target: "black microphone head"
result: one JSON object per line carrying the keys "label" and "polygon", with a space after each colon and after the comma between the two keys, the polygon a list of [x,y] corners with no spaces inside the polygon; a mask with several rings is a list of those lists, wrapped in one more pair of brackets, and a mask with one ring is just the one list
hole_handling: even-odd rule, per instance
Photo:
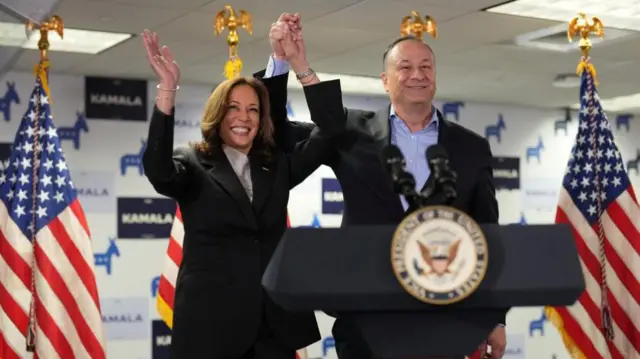
{"label": "black microphone head", "polygon": [[449,158],[448,154],[446,150],[443,146],[439,144],[434,144],[436,145],[429,146],[426,151],[426,156],[428,161],[434,160],[435,159],[439,159],[448,160]]}
{"label": "black microphone head", "polygon": [[401,151],[397,146],[391,144],[383,148],[381,155],[383,163],[389,172],[394,166],[400,165],[403,168],[405,164],[404,157]]}
{"label": "black microphone head", "polygon": [[414,196],[416,195],[415,191],[416,183],[414,176],[408,172],[404,172],[399,173],[397,181],[395,181],[394,186],[394,191],[405,196]]}
{"label": "black microphone head", "polygon": [[416,182],[414,177],[411,173],[407,172],[403,172],[399,174],[398,182],[404,185],[408,185],[414,188],[415,188]]}
{"label": "black microphone head", "polygon": [[382,151],[382,157],[385,162],[389,159],[402,158],[403,158],[403,155],[400,149],[396,146],[392,144],[385,146]]}

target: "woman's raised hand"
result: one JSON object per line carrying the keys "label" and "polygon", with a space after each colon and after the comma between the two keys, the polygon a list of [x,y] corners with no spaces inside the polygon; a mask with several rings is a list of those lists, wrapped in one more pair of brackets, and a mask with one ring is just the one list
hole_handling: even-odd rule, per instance
{"label": "woman's raised hand", "polygon": [[180,77],[180,69],[174,58],[173,54],[167,46],[159,47],[157,34],[145,29],[142,35],[144,45],[146,50],[149,63],[157,75],[160,86],[165,89],[176,89],[179,83]]}

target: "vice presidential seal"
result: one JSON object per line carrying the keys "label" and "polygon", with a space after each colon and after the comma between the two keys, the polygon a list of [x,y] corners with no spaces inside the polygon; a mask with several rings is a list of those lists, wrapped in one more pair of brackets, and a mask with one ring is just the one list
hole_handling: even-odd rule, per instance
{"label": "vice presidential seal", "polygon": [[451,304],[463,300],[475,291],[485,276],[488,264],[488,255],[486,238],[478,224],[468,215],[454,208],[443,206],[430,206],[418,210],[410,214],[398,227],[393,237],[391,255],[393,271],[400,283],[409,294],[424,302],[439,305]]}

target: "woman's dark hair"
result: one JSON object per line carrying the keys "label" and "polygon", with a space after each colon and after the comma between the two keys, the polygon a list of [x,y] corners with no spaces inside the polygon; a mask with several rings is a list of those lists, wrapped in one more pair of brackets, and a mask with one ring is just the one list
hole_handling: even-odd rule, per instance
{"label": "woman's dark hair", "polygon": [[268,91],[262,82],[255,78],[251,77],[238,77],[226,80],[216,87],[208,99],[205,105],[201,125],[202,141],[191,144],[198,152],[209,155],[214,148],[219,148],[224,143],[220,135],[220,127],[227,113],[230,96],[235,87],[245,85],[250,86],[257,94],[259,101],[259,127],[252,147],[257,145],[259,150],[264,155],[269,156],[275,144],[274,139],[274,130],[272,122],[270,118],[269,99]]}

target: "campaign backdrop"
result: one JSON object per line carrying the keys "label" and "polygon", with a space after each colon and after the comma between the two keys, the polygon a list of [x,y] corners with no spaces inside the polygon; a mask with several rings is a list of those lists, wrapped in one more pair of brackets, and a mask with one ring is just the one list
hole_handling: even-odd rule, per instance
{"label": "campaign backdrop", "polygon": [[[133,79],[114,79],[61,76],[54,73],[50,78],[54,118],[73,180],[77,187],[91,230],[108,354],[109,359],[168,359],[167,349],[171,342],[170,331],[159,319],[156,309],[157,278],[162,269],[175,203],[158,195],[146,180],[141,164],[141,156],[145,149],[149,115],[157,84]],[[437,101],[437,105],[448,119],[466,127],[489,140],[493,153],[501,223],[535,224],[553,222],[558,192],[577,129],[576,116],[566,122],[564,112],[453,101]],[[343,202],[340,186],[330,168],[322,167],[292,191],[289,208],[292,226],[335,227],[340,225]],[[569,359],[556,331],[543,315],[542,308],[513,309],[507,317],[508,345],[506,359]],[[26,109],[35,80],[30,73],[9,73],[0,82],[0,166],[4,164],[20,120]],[[182,84],[177,96],[175,140],[177,146],[200,138],[199,123],[203,105],[211,90],[211,86],[190,86]],[[640,185],[639,167],[640,155],[640,124],[630,115],[608,113],[615,137],[636,188]],[[334,341],[331,337],[332,319],[318,312],[319,325],[324,338],[307,349],[310,358],[336,358]],[[345,96],[344,103],[347,107],[377,110],[389,103],[385,97]],[[290,91],[288,114],[295,121],[310,121],[303,93]]]}

